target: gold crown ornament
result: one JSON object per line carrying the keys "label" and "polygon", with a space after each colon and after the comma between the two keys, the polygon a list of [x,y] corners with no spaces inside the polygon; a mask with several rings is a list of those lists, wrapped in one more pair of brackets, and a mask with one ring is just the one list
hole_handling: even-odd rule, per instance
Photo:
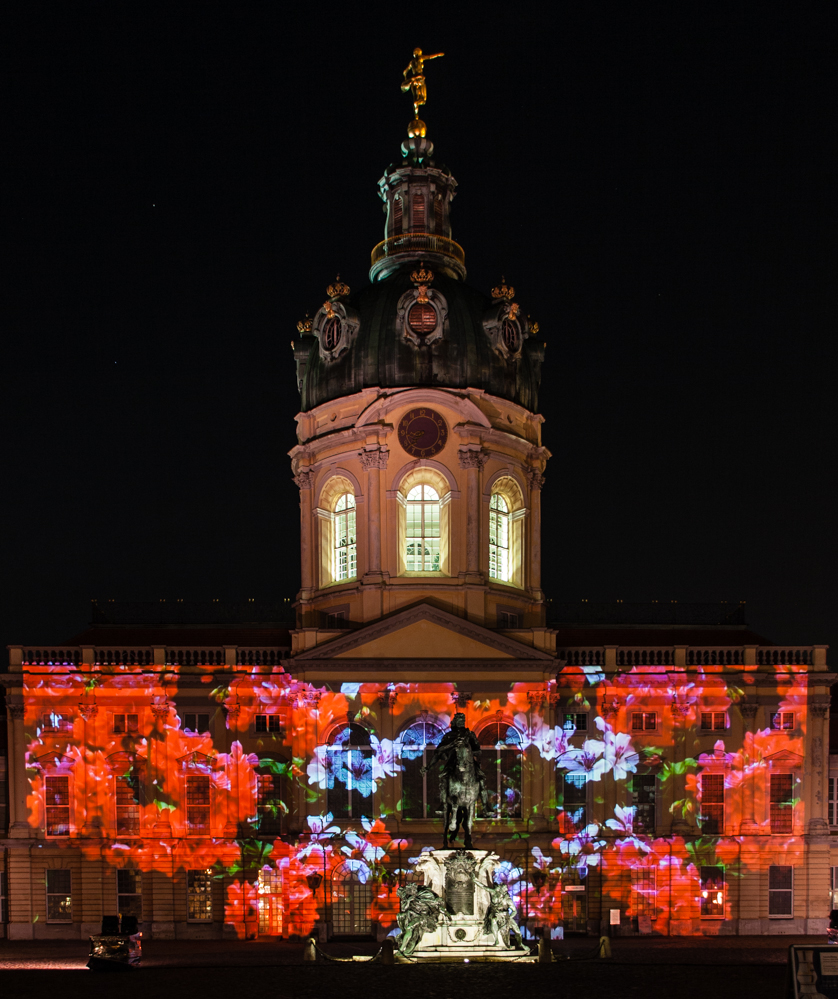
{"label": "gold crown ornament", "polygon": [[297,330],[302,335],[309,335],[312,333],[313,321],[311,317],[307,314],[305,318],[297,322]]}
{"label": "gold crown ornament", "polygon": [[539,323],[528,316],[530,332],[532,336],[537,336],[540,330]]}
{"label": "gold crown ornament", "polygon": [[334,300],[345,297],[348,297],[350,293],[350,287],[345,283],[340,281],[340,275],[337,274],[335,282],[327,287],[327,293],[332,300]]}
{"label": "gold crown ornament", "polygon": [[514,298],[515,292],[514,287],[508,286],[505,281],[505,276],[502,276],[501,285],[493,288],[491,293],[493,299],[510,301]]}
{"label": "gold crown ornament", "polygon": [[410,276],[413,283],[417,286],[423,285],[426,286],[434,280],[434,273],[429,269],[425,268],[424,261],[420,265],[420,269],[413,271]]}

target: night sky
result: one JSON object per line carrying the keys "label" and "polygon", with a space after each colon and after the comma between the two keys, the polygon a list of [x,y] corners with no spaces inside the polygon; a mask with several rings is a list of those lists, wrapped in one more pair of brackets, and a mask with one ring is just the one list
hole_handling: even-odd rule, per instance
{"label": "night sky", "polygon": [[4,291],[2,643],[56,644],[86,626],[90,599],[283,599],[299,586],[298,497],[286,452],[295,444],[296,393],[291,348],[298,318],[320,306],[337,271],[355,289],[366,283],[370,249],[383,237],[384,218],[375,183],[398,153],[413,108],[398,88],[413,46],[447,54],[427,67],[429,137],[460,183],[451,218],[473,285],[486,292],[504,274],[548,344],[541,399],[545,443],[552,451],[544,494],[544,587],[555,600],[745,601],[751,627],[782,643],[838,643],[835,506],[836,226],[835,26],[801,17],[666,22],[608,5],[506,6],[315,6],[290,14],[291,6],[32,4],[5,33],[3,228],[7,245]]}

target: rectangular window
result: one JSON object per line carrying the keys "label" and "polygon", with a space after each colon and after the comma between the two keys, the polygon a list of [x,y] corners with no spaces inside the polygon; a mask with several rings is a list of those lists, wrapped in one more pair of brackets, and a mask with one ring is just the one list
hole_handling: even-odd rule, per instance
{"label": "rectangular window", "polygon": [[724,835],[724,774],[701,774],[701,795],[699,823],[702,833],[712,835]]}
{"label": "rectangular window", "polygon": [[727,714],[723,711],[701,711],[701,730],[706,731],[720,732],[727,730]]}
{"label": "rectangular window", "polygon": [[42,731],[48,733],[71,732],[73,728],[73,719],[68,715],[55,712],[51,712],[42,717]]}
{"label": "rectangular window", "polygon": [[335,630],[344,628],[347,626],[345,610],[327,614],[327,628]]}
{"label": "rectangular window", "polygon": [[716,866],[712,867],[702,866],[700,870],[700,891],[701,901],[700,912],[702,917],[717,918],[724,918],[725,912],[725,883],[724,868]]}
{"label": "rectangular window", "polygon": [[832,897],[831,909],[838,908],[838,867],[834,866],[831,869],[831,899]]}
{"label": "rectangular window", "polygon": [[832,826],[838,825],[838,777],[830,777],[828,780],[828,823]]}
{"label": "rectangular window", "polygon": [[187,920],[197,922],[212,921],[212,874],[210,869],[204,870],[187,870]]}
{"label": "rectangular window", "polygon": [[793,833],[793,774],[772,774],[770,780],[770,827],[772,833]]}
{"label": "rectangular window", "polygon": [[69,776],[47,776],[44,781],[45,817],[46,836],[70,836],[70,805]]}
{"label": "rectangular window", "polygon": [[655,918],[656,912],[656,872],[654,868],[642,868],[636,867],[631,870],[632,898],[635,916]]}
{"label": "rectangular window", "polygon": [[257,714],[255,717],[255,731],[258,733],[279,733],[282,731],[280,721],[280,715],[276,714]]}
{"label": "rectangular window", "polygon": [[769,917],[788,918],[793,916],[793,870],[792,866],[772,865],[769,868]]}
{"label": "rectangular window", "polygon": [[191,776],[186,778],[187,788],[187,824],[188,832],[193,835],[210,835],[210,778],[206,776]]}
{"label": "rectangular window", "polygon": [[570,731],[583,732],[587,731],[587,713],[583,712],[573,713],[566,712],[564,716],[564,722],[563,727],[565,731]]}
{"label": "rectangular window", "polygon": [[793,730],[795,726],[795,719],[794,712],[783,711],[775,713],[772,719],[772,728],[779,730]]}
{"label": "rectangular window", "polygon": [[46,884],[47,922],[72,922],[72,880],[71,871],[63,868],[46,870]]}
{"label": "rectangular window", "polygon": [[559,814],[558,819],[562,833],[567,834],[583,828],[587,825],[587,773],[563,773],[559,772],[560,776],[563,812]]}
{"label": "rectangular window", "polygon": [[653,712],[636,712],[632,714],[632,732],[652,731],[656,731],[656,714]]}
{"label": "rectangular window", "polygon": [[281,789],[281,775],[272,773],[257,773],[257,800],[258,830],[260,834],[278,835],[283,832],[283,818],[286,808],[282,800]]}
{"label": "rectangular window", "polygon": [[125,836],[137,836],[140,832],[140,778],[138,774],[129,773],[116,777],[116,808],[117,834]]}
{"label": "rectangular window", "polygon": [[183,730],[195,733],[205,733],[209,731],[209,715],[202,713],[185,713],[183,716]]}
{"label": "rectangular window", "polygon": [[656,830],[656,799],[657,779],[654,774],[634,774],[631,778],[631,803],[635,810],[633,825],[634,832],[647,835],[654,835]]}
{"label": "rectangular window", "polygon": [[120,734],[136,735],[138,732],[138,714],[113,714],[113,734]]}
{"label": "rectangular window", "polygon": [[518,629],[520,626],[520,615],[514,613],[503,611],[498,611],[498,627],[501,629]]}
{"label": "rectangular window", "polygon": [[117,872],[117,900],[118,912],[121,917],[135,917],[138,922],[142,921],[142,871],[127,869],[121,869]]}

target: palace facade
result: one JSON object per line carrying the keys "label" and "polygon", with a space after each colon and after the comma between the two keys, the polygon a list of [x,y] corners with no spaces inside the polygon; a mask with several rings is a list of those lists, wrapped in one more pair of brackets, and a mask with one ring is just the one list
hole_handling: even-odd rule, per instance
{"label": "palace facade", "polygon": [[175,610],[155,622],[105,606],[91,629],[57,649],[11,647],[5,685],[8,720],[8,813],[2,848],[2,913],[9,938],[79,937],[98,930],[103,915],[135,916],[152,937],[384,936],[395,927],[397,885],[411,878],[421,850],[442,844],[437,778],[421,770],[458,710],[480,743],[489,796],[475,823],[477,845],[497,852],[527,936],[585,933],[732,934],[825,932],[838,853],[833,844],[836,780],[828,770],[830,684],[825,647],[778,648],[732,618],[699,622],[549,623],[541,581],[541,495],[548,459],[537,402],[545,347],[538,328],[504,280],[485,292],[466,285],[465,252],[452,238],[450,214],[457,181],[438,163],[422,122],[413,122],[397,163],[378,182],[386,214],[385,239],[372,250],[370,284],[357,292],[336,279],[313,318],[300,321],[294,350],[301,408],[291,466],[300,497],[301,581],[294,628],[182,623]]}

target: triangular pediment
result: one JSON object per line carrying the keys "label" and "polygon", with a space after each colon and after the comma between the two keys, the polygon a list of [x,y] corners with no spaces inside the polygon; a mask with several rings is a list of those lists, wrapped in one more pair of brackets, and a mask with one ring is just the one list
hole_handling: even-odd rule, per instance
{"label": "triangular pediment", "polygon": [[770,764],[772,768],[782,768],[793,769],[802,767],[804,761],[803,757],[788,750],[783,750],[765,758],[765,761]]}
{"label": "triangular pediment", "polygon": [[427,604],[422,604],[397,613],[295,656],[295,661],[339,660],[445,660],[454,662],[479,660],[512,661],[528,660],[542,662],[554,660],[549,654]]}

